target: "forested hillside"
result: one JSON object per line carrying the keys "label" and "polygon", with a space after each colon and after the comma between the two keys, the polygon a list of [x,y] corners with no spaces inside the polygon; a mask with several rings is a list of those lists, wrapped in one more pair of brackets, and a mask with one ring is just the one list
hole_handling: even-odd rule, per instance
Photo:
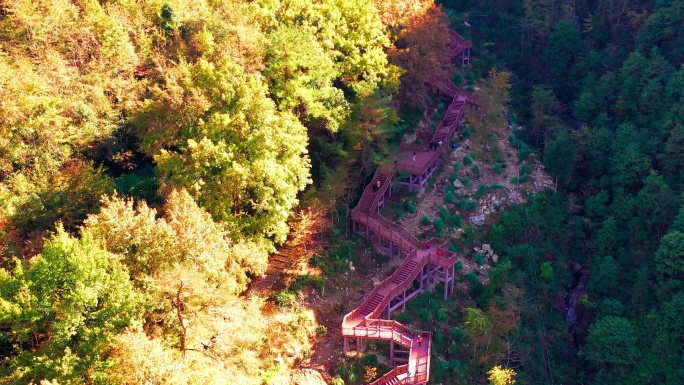
{"label": "forested hillside", "polygon": [[[451,302],[421,295],[400,317],[433,332],[433,383],[508,385],[513,377],[521,384],[684,384],[684,41],[684,0],[509,1],[505,0],[427,0],[107,0],[5,0],[0,7],[0,384],[52,383],[67,384],[291,384],[293,368],[312,355],[313,342],[327,333],[310,309],[289,301],[295,287],[322,281],[307,275],[270,300],[247,293],[248,285],[265,275],[269,254],[289,238],[307,239],[306,220],[324,218],[331,246],[311,261],[330,277],[348,274],[364,241],[348,236],[347,217],[367,179],[422,119],[445,112],[435,93],[438,85],[450,81],[477,93],[487,114],[472,114],[461,138],[469,136],[481,162],[495,161],[502,175],[502,158],[539,159],[555,180],[556,190],[526,197],[525,203],[494,214],[479,228],[439,206],[441,226],[458,227],[461,235],[452,250],[466,254],[476,245],[488,242],[500,258],[489,270],[485,287],[474,274],[464,278],[471,290]],[[449,27],[474,42],[470,67],[452,72],[446,54]],[[348,384],[361,383],[349,362],[334,369]],[[450,189],[449,207],[473,208]],[[461,159],[474,180],[480,171],[468,155]],[[505,136],[518,154],[494,151]],[[328,304],[342,314],[347,304]],[[404,207],[416,211],[413,195]]]}
{"label": "forested hillside", "polygon": [[533,197],[526,204],[501,215],[501,220],[480,234],[508,263],[490,271],[493,285],[476,296],[476,303],[484,311],[510,293],[511,284],[524,289],[519,330],[498,337],[496,330],[475,332],[501,344],[501,354],[482,358],[491,364],[501,363],[516,369],[519,383],[554,384],[683,384],[684,330],[683,316],[684,204],[684,2],[676,0],[643,1],[609,0],[586,2],[533,0],[495,1],[443,1],[446,12],[474,40],[476,62],[473,67],[476,77],[494,67],[512,72],[511,122],[520,126],[514,135],[536,150],[557,183],[557,192]]}
{"label": "forested hillside", "polygon": [[265,298],[242,296],[249,282],[265,273],[268,253],[287,238],[294,211],[303,205],[323,211],[351,198],[364,177],[413,123],[400,119],[400,113],[413,120],[432,100],[422,76],[435,70],[437,79],[449,79],[442,50],[448,35],[443,13],[430,1],[371,2],[358,0],[288,1],[121,1],[11,0],[0,3],[0,353],[0,383],[24,383],[56,380],[59,384],[112,383],[239,384],[284,383],[291,374],[274,360],[284,346],[299,345],[308,353],[316,323],[303,308],[263,313]]}

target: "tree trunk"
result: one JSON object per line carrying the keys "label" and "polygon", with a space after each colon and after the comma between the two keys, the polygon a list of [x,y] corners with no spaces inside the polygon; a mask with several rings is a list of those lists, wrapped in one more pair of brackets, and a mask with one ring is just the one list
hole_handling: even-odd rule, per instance
{"label": "tree trunk", "polygon": [[181,282],[176,295],[175,305],[176,307],[178,320],[180,325],[182,329],[182,334],[180,343],[180,347],[182,354],[183,358],[185,358],[187,332],[187,330],[182,314],[182,303],[181,296],[182,290],[184,285],[182,281]]}

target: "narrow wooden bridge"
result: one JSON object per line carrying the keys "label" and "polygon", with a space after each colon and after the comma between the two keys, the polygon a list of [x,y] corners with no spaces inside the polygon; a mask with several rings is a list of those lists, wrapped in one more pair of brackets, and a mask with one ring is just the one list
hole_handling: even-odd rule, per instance
{"label": "narrow wooden bridge", "polygon": [[[408,301],[425,290],[430,290],[439,282],[443,283],[443,294],[445,299],[454,289],[456,264],[462,257],[448,250],[448,241],[436,238],[429,239],[429,247],[399,225],[392,222],[382,216],[379,211],[393,192],[392,184],[396,171],[402,171],[410,176],[396,179],[394,184],[411,191],[420,191],[436,169],[437,161],[446,150],[453,136],[463,119],[465,106],[479,107],[474,96],[450,84],[440,85],[440,94],[452,100],[428,145],[402,145],[393,166],[379,167],[371,181],[366,187],[357,206],[352,210],[351,217],[354,232],[363,234],[380,250],[393,256],[405,253],[406,257],[394,273],[373,289],[360,306],[344,316],[342,327],[345,354],[348,350],[350,342],[355,342],[357,354],[362,350],[364,339],[390,340],[390,359],[393,364],[401,364],[377,380],[371,385],[426,384],[429,379],[431,336],[429,331],[416,331],[390,319],[391,312],[404,307]],[[451,43],[449,50],[451,58],[458,58],[465,66],[469,60],[471,42],[465,40],[454,31],[450,31]]]}

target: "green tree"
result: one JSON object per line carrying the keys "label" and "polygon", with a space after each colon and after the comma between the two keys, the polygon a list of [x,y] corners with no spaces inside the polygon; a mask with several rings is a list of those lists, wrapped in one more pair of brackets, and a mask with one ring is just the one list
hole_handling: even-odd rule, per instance
{"label": "green tree", "polygon": [[0,270],[0,324],[5,331],[5,337],[14,347],[6,357],[2,371],[7,382],[22,383],[58,378],[62,384],[81,384],[85,378],[92,381],[105,366],[105,344],[115,335],[127,327],[136,327],[142,324],[142,297],[135,292],[126,269],[115,256],[100,248],[91,237],[85,236],[79,240],[69,235],[59,226],[56,233],[46,242],[43,252],[25,265],[17,261],[13,271]]}
{"label": "green tree", "polygon": [[626,318],[622,317],[607,316],[599,319],[593,324],[589,328],[586,345],[582,352],[594,367],[602,371],[602,380],[612,377],[614,381],[619,381],[623,377],[631,374],[639,354],[637,347],[637,333],[635,328]]}
{"label": "green tree", "polygon": [[681,290],[683,286],[684,272],[684,261],[681,259],[684,254],[684,233],[677,231],[673,231],[661,237],[660,245],[655,255],[655,262],[659,280],[657,290],[658,295],[661,300],[665,300],[670,295]]}
{"label": "green tree", "polygon": [[277,112],[272,101],[265,97],[265,88],[257,77],[244,74],[242,68],[227,60],[217,63],[201,60],[194,65],[182,64],[166,73],[166,86],[155,88],[146,103],[145,112],[136,118],[141,131],[145,150],[155,158],[163,188],[187,188],[200,205],[206,208],[216,220],[226,222],[233,232],[250,236],[269,236],[282,243],[288,231],[286,221],[290,211],[298,201],[297,195],[310,181],[306,130],[289,112]]}
{"label": "green tree", "polygon": [[556,179],[561,181],[564,184],[570,180],[572,173],[576,151],[576,147],[572,141],[563,137],[547,142],[544,158],[544,164],[546,168]]}
{"label": "green tree", "polygon": [[334,63],[316,39],[302,28],[282,25],[268,36],[265,74],[271,82],[270,92],[281,110],[293,112],[303,122],[309,126],[322,125],[332,132],[336,132],[349,114],[349,106],[342,91],[331,84],[338,76]]}

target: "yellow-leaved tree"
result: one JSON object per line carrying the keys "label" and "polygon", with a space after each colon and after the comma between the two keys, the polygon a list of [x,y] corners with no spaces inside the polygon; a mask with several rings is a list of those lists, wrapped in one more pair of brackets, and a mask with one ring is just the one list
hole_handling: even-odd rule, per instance
{"label": "yellow-leaved tree", "polygon": [[489,381],[490,381],[491,385],[512,385],[516,382],[514,378],[516,374],[514,370],[510,368],[504,368],[499,365],[497,365],[487,372]]}

